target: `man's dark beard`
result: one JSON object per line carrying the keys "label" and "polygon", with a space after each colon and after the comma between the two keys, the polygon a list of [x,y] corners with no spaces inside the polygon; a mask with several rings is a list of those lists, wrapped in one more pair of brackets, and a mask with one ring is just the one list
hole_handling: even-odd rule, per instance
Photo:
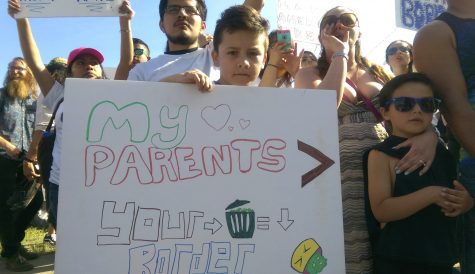
{"label": "man's dark beard", "polygon": [[166,34],[168,41],[174,44],[188,46],[193,44],[197,41],[198,37],[194,37],[190,36],[181,35],[173,37],[167,34]]}

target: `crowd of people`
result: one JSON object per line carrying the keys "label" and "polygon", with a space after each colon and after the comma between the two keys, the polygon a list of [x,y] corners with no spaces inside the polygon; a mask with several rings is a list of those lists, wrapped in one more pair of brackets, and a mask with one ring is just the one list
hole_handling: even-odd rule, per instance
{"label": "crowd of people", "polygon": [[[260,15],[264,0],[245,0],[243,5],[232,6],[222,13],[212,36],[205,34],[207,8],[204,0],[159,0],[160,28],[168,38],[165,52],[153,58],[148,45],[132,35],[131,22],[135,14],[129,1],[124,0],[120,8],[121,55],[114,80],[123,80],[166,82],[194,84],[202,92],[212,91],[214,85],[226,85],[335,90],[338,123],[346,273],[452,273],[453,264],[460,261],[462,273],[475,274],[475,215],[472,198],[475,194],[475,9],[473,0],[447,0],[448,10],[417,32],[413,47],[408,41],[396,40],[388,45],[385,58],[391,72],[364,57],[361,50],[361,36],[358,16],[349,8],[338,6],[327,11],[321,19],[319,37],[321,48],[319,56],[297,49],[297,44],[278,41],[276,31],[269,32],[269,22]],[[22,207],[13,207],[11,200],[20,182],[41,183],[46,189],[51,236],[56,228],[63,124],[63,98],[66,78],[108,79],[102,66],[104,55],[94,48],[74,48],[66,59],[56,58],[44,65],[27,18],[16,19],[23,58],[14,58],[9,64],[4,86],[0,91],[0,212],[0,238],[7,269],[20,272],[33,269],[28,261],[38,256],[21,245],[25,230],[43,202],[41,192],[35,192]],[[44,130],[54,124],[55,136],[51,166],[37,168],[38,146]],[[439,107],[442,114],[436,116],[447,128],[450,137],[442,141],[439,131],[431,124]],[[18,0],[9,0],[8,12],[12,17],[22,9]]]}

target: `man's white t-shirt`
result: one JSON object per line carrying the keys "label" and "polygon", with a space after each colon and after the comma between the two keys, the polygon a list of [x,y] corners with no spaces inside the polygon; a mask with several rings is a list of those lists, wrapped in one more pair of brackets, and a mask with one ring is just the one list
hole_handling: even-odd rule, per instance
{"label": "man's white t-shirt", "polygon": [[143,81],[152,81],[157,82],[167,77],[185,72],[194,69],[198,69],[210,77],[211,81],[219,80],[219,69],[214,66],[212,56],[213,46],[210,44],[203,48],[197,48],[190,52],[184,51],[163,54],[144,63],[137,64],[129,73],[128,80]]}

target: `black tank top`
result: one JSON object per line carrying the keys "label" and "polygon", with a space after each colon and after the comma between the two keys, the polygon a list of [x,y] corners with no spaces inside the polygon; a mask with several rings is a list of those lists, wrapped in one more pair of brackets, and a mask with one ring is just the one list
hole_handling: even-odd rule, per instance
{"label": "black tank top", "polygon": [[[457,260],[458,256],[457,235],[456,230],[457,218],[445,217],[437,205],[431,205],[421,210],[415,214],[405,219],[388,223],[381,229],[370,208],[367,189],[367,167],[368,151],[364,155],[365,177],[366,217],[374,256],[393,260],[406,262],[427,263],[433,265],[453,265]],[[400,174],[396,175],[393,196],[397,197],[406,195],[431,185],[447,187],[453,187],[453,181],[456,177],[455,161],[443,145],[439,144],[437,148],[435,159],[429,171],[419,177],[419,169],[408,175]],[[396,150],[391,148],[407,140],[404,137],[391,136],[383,142],[371,148],[382,152],[391,157],[400,159],[408,152],[408,148]]]}

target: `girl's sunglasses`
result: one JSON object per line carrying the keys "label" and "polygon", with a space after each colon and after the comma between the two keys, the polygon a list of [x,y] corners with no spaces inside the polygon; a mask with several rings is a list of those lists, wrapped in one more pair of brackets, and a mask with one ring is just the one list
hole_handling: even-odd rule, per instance
{"label": "girl's sunglasses", "polygon": [[321,26],[325,26],[329,24],[336,24],[338,21],[346,27],[352,28],[356,26],[358,20],[355,14],[353,13],[343,13],[338,17],[335,15],[330,15],[326,16],[322,19]]}
{"label": "girl's sunglasses", "polygon": [[440,104],[440,100],[432,97],[417,98],[409,97],[396,97],[392,98],[385,103],[386,108],[393,104],[396,110],[400,112],[408,112],[414,108],[417,103],[423,112],[428,113],[434,113],[438,108]]}
{"label": "girl's sunglasses", "polygon": [[396,54],[398,50],[404,53],[409,53],[411,51],[410,48],[403,46],[399,46],[401,47],[392,47],[388,49],[387,49],[386,53],[388,57],[389,56]]}
{"label": "girl's sunglasses", "polygon": [[134,55],[136,56],[140,56],[146,54],[145,50],[140,48],[135,48],[134,51]]}

